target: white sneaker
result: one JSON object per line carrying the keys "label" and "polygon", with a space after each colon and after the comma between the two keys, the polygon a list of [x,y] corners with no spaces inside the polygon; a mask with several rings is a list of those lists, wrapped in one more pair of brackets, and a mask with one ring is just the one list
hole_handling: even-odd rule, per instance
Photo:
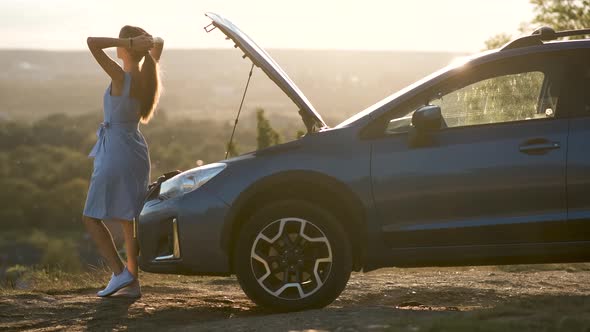
{"label": "white sneaker", "polygon": [[125,287],[112,294],[111,297],[118,297],[133,298],[137,298],[141,297],[141,290],[140,285],[138,280],[137,279],[132,282],[132,283]]}
{"label": "white sneaker", "polygon": [[114,293],[120,289],[132,283],[136,278],[130,273],[126,267],[125,267],[121,273],[117,275],[113,273],[111,278],[106,288],[98,292],[97,291],[97,296],[101,297],[105,297],[110,295]]}

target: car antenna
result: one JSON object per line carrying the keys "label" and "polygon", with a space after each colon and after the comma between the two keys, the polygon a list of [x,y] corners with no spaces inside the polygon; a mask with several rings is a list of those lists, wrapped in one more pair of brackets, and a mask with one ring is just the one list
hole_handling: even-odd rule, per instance
{"label": "car antenna", "polygon": [[247,82],[244,91],[240,104],[234,124],[233,128],[227,147],[225,155],[225,159],[227,159],[229,155],[231,144],[232,146],[234,136],[239,119],[240,114],[242,109],[245,98],[252,75],[255,64],[253,62],[249,73]]}

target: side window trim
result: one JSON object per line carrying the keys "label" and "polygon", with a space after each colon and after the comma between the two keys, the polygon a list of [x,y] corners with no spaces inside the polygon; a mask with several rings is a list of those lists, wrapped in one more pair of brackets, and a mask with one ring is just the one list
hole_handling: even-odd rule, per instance
{"label": "side window trim", "polygon": [[[488,123],[465,126],[449,127],[441,128],[437,131],[442,133],[451,131],[468,130],[475,130],[473,129],[495,126],[499,127],[522,124],[528,124],[537,123],[543,121],[555,121],[555,118],[543,118],[539,119],[535,119],[534,121],[528,120],[521,120],[501,122]],[[389,137],[406,136],[409,134],[409,131],[402,132],[398,132],[386,133],[383,135],[379,136],[379,138]],[[590,117],[590,115],[587,116]]]}

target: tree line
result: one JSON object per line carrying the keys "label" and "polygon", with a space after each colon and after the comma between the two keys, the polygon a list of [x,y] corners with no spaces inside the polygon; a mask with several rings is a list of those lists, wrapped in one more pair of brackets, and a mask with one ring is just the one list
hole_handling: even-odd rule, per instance
{"label": "tree line", "polygon": [[[92,171],[92,159],[87,156],[96,139],[96,128],[101,121],[100,114],[78,115],[53,114],[30,123],[22,121],[10,121],[0,122],[0,204],[0,222],[3,229],[37,228],[50,230],[73,227],[82,230],[80,220]],[[165,172],[178,169],[183,170],[223,159],[231,124],[212,121],[199,121],[183,118],[168,119],[163,111],[151,123],[140,128],[148,144],[152,164],[151,175],[152,181]],[[288,127],[293,134],[286,133],[282,135],[272,127],[263,110],[258,108],[255,119],[246,119],[243,127],[238,128],[232,155],[267,147],[295,137],[296,125]],[[256,126],[247,123],[256,121]]]}
{"label": "tree line", "polygon": [[[590,28],[590,0],[530,0],[535,14],[533,18],[530,22],[522,22],[519,31],[522,34],[529,34],[534,28],[542,26],[548,26],[554,29],[555,31],[585,29]],[[509,34],[503,32],[489,38],[485,43],[485,49],[493,49],[501,47],[514,37]],[[583,36],[573,37],[574,38],[583,38]]]}

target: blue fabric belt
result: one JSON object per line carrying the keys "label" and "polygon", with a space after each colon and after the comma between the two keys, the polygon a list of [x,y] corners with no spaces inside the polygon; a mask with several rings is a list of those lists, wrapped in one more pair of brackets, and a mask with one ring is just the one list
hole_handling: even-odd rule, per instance
{"label": "blue fabric belt", "polygon": [[132,132],[138,129],[138,122],[111,122],[105,121],[100,123],[99,127],[96,133],[97,137],[97,141],[90,152],[88,156],[91,157],[95,157],[101,147],[105,150],[105,145],[104,143],[107,130],[111,128],[120,128],[126,131]]}

